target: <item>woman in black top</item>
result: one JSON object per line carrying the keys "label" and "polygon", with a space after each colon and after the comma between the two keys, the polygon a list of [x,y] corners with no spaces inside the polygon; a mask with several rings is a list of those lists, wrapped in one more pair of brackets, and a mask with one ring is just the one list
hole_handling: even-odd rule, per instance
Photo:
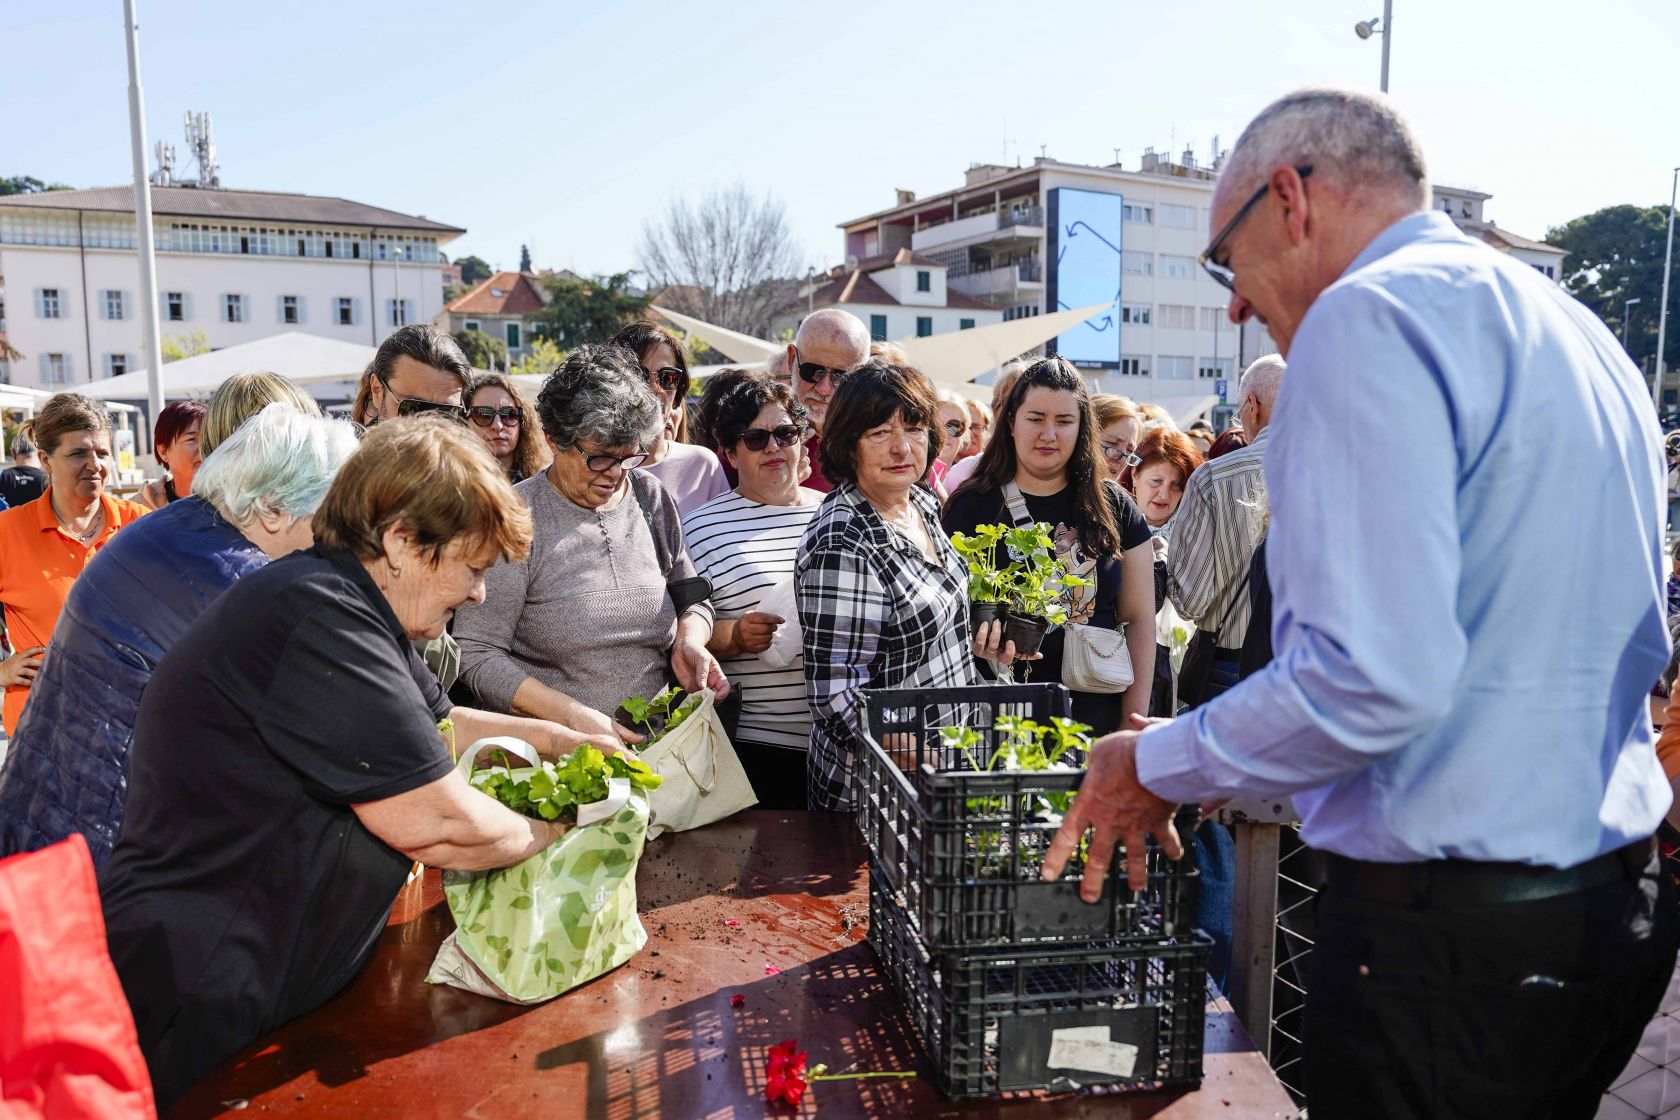
{"label": "woman in black top", "polygon": [[18,507],[34,500],[44,494],[48,481],[47,472],[41,467],[39,450],[33,436],[34,420],[25,420],[13,439],[12,448],[14,466],[0,472],[0,498],[9,507]]}
{"label": "woman in black top", "polygon": [[[941,522],[946,532],[972,534],[980,524],[1043,522],[1052,526],[1058,556],[1071,573],[1091,581],[1092,587],[1072,589],[1065,600],[1070,622],[1110,629],[1125,628],[1127,648],[1135,668],[1133,684],[1118,694],[1073,692],[1073,715],[1103,735],[1127,726],[1126,717],[1148,713],[1155,643],[1151,539],[1147,524],[1133,501],[1111,481],[1099,457],[1096,420],[1083,376],[1065,359],[1047,358],[1028,367],[1010,391],[997,417],[995,433],[974,473],[949,499]],[[1067,631],[1059,627],[1045,636],[1041,661],[1021,663],[1016,675],[1049,682],[1061,682]]]}
{"label": "woman in black top", "polygon": [[483,596],[485,570],[500,556],[522,557],[530,546],[531,518],[500,470],[465,429],[446,420],[417,418],[382,422],[347,460],[313,519],[316,547],[279,559],[235,584],[201,614],[163,658],[142,697],[134,732],[125,818],[100,882],[111,957],[128,998],[162,1111],[211,1068],[266,1032],[322,1004],[349,983],[365,964],[414,860],[448,869],[487,869],[515,864],[559,838],[561,827],[515,814],[471,788],[456,771],[436,725],[447,714],[462,742],[505,732],[529,739],[532,721],[452,709],[411,643],[440,634],[455,607]]}

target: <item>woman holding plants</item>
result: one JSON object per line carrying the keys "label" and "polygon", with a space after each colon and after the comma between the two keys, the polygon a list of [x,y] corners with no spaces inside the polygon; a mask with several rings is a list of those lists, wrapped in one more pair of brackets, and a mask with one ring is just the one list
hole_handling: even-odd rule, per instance
{"label": "woman holding plants", "polygon": [[[1189,475],[1203,461],[1189,437],[1170,428],[1155,428],[1145,433],[1135,452],[1137,460],[1129,475],[1130,486],[1154,540],[1155,609],[1159,611],[1166,601],[1167,581],[1167,561],[1171,524],[1178,510]],[[1162,644],[1157,647],[1155,663],[1155,687],[1149,715],[1169,718],[1174,714],[1173,679],[1169,648]]]}
{"label": "woman holding plants", "polygon": [[766,597],[783,593],[791,582],[799,543],[816,512],[823,495],[800,485],[800,449],[810,433],[805,407],[794,398],[788,382],[752,374],[732,381],[712,407],[713,438],[740,481],[734,491],[705,504],[683,519],[684,538],[698,573],[711,581],[716,618],[709,646],[742,699],[733,744],[763,809],[803,809],[807,807],[805,774],[811,722],[802,660],[797,656],[779,668],[761,660],[781,626],[793,621],[765,608]]}
{"label": "woman holding plants", "polygon": [[806,691],[814,720],[807,770],[810,809],[846,811],[856,808],[855,758],[862,748],[861,691],[878,688],[944,688],[976,684],[973,655],[1014,659],[1014,646],[997,647],[996,623],[970,649],[966,568],[938,524],[938,500],[923,483],[943,441],[934,389],[919,371],[874,357],[847,377],[828,405],[821,448],[826,476],[834,485],[803,538],[795,565],[796,597],[803,636]]}
{"label": "woman holding plants", "polygon": [[[1042,638],[1042,659],[1024,667],[1029,679],[1072,683],[1073,716],[1102,734],[1125,727],[1126,716],[1146,714],[1149,707],[1155,639],[1150,533],[1135,504],[1111,481],[1099,451],[1098,424],[1082,374],[1064,359],[1047,358],[1028,367],[1006,397],[998,415],[997,431],[972,476],[949,499],[942,522],[945,531],[973,536],[985,526],[1008,526],[1017,533],[1037,524],[1051,527],[1049,548],[1040,548],[1041,560],[1055,559],[1080,585],[1042,587],[1044,566],[1029,556],[1010,556],[1006,534],[1000,568],[1021,560],[999,591],[1019,615],[1065,620]],[[1117,671],[1100,680],[1101,669],[1116,663],[1114,632],[1121,632],[1132,664],[1144,668],[1122,686]],[[1098,673],[1070,672],[1068,643],[1083,643],[1081,666],[1098,665]]]}

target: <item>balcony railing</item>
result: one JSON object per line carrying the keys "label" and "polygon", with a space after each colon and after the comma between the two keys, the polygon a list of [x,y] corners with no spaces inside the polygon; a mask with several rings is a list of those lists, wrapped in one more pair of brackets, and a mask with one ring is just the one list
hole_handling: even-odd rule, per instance
{"label": "balcony railing", "polygon": [[1034,205],[1023,209],[1010,209],[1000,212],[998,225],[999,229],[1019,226],[1044,226],[1044,214],[1042,208]]}

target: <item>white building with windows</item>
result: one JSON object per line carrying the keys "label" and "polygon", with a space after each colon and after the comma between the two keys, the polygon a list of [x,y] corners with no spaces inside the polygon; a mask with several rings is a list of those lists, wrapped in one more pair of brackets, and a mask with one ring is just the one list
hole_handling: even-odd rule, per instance
{"label": "white building with windows", "polygon": [[[398,326],[435,320],[443,308],[443,263],[438,248],[466,232],[457,227],[343,199],[284,193],[173,186],[152,188],[160,322],[165,339],[202,332],[213,350],[293,330],[375,345]],[[133,190],[125,186],[0,197],[0,272],[6,279],[5,337],[20,357],[10,363],[15,383],[54,389],[121,374],[143,365]]]}
{"label": "white building with windows", "polygon": [[808,311],[837,306],[855,315],[868,326],[873,341],[895,341],[993,325],[1004,320],[1004,313],[998,308],[949,284],[947,264],[902,248],[894,254],[852,261],[810,281],[810,292],[801,291],[801,301],[771,324],[774,335],[796,327]]}
{"label": "white building with windows", "polygon": [[902,190],[894,207],[841,224],[848,258],[889,258],[903,250],[945,265],[949,289],[996,305],[1006,320],[1069,308],[1049,305],[1047,212],[1052,189],[1067,188],[1122,196],[1122,235],[1116,280],[1120,300],[1113,326],[1119,333],[1118,365],[1087,370],[1095,387],[1148,400],[1152,383],[1162,382],[1181,392],[1186,384],[1227,379],[1233,392],[1240,359],[1275,349],[1257,323],[1240,330],[1225,317],[1229,293],[1204,273],[1195,259],[1207,243],[1216,167],[1199,166],[1189,150],[1176,163],[1149,150],[1136,171],[1117,164],[1095,167],[1039,158],[1025,168],[976,163],[967,170],[963,186],[924,199]]}
{"label": "white building with windows", "polygon": [[1501,228],[1484,214],[1484,205],[1492,196],[1486,193],[1467,188],[1436,185],[1432,186],[1433,208],[1448,215],[1460,230],[1494,248],[1530,265],[1548,278],[1561,283],[1567,251],[1544,242],[1530,239]]}

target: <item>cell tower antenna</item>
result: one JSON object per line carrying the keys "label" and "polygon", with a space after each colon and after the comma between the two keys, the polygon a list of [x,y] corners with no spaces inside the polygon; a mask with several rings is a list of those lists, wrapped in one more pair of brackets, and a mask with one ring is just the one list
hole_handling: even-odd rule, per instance
{"label": "cell tower antenna", "polygon": [[211,117],[207,112],[188,112],[184,117],[184,122],[187,144],[198,169],[197,187],[212,188],[220,186],[217,152],[214,141]]}
{"label": "cell tower antenna", "polygon": [[158,165],[150,177],[151,185],[165,187],[174,186],[174,169],[176,154],[174,147],[159,141],[154,144],[154,154]]}

